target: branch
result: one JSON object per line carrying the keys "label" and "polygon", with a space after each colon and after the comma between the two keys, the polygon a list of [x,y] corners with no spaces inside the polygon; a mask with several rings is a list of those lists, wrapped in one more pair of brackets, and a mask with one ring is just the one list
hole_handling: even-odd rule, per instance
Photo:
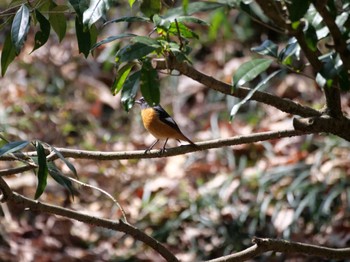
{"label": "branch", "polygon": [[[237,145],[259,142],[274,139],[304,135],[310,132],[298,131],[292,129],[279,131],[271,131],[256,133],[248,135],[241,135],[228,138],[211,140],[203,142],[196,143],[197,148],[190,145],[184,145],[177,147],[169,148],[163,153],[159,150],[152,150],[147,154],[142,150],[134,151],[112,152],[92,151],[72,149],[62,148],[55,148],[66,158],[82,159],[103,160],[115,160],[136,159],[157,158],[174,156],[198,151]],[[48,161],[52,161],[58,159],[58,157],[53,151],[47,158]],[[31,156],[36,156],[37,153],[33,151],[34,152],[20,153],[26,157]],[[15,160],[7,156],[1,156],[0,161]],[[7,170],[0,170],[0,176],[8,175],[9,171]]]}
{"label": "branch", "polygon": [[[251,89],[242,87],[238,88],[232,93],[232,86],[224,82],[218,80],[205,74],[198,71],[191,66],[185,62],[181,62],[177,61],[174,57],[169,57],[169,60],[153,60],[153,64],[154,68],[161,70],[169,69],[172,70],[176,70],[183,74],[212,89],[222,93],[240,98],[245,98]],[[274,107],[282,111],[293,115],[297,115],[305,117],[320,116],[321,114],[320,112],[311,108],[303,106],[288,99],[284,99],[268,93],[264,92],[256,91],[250,100],[254,100]]]}
{"label": "branch", "polygon": [[255,237],[252,241],[254,245],[240,252],[230,255],[207,261],[208,262],[233,262],[245,261],[253,258],[266,252],[271,251],[285,253],[299,253],[310,256],[316,256],[328,259],[348,259],[350,256],[350,248],[341,248],[337,249],[302,243],[283,240],[264,238],[259,238]]}
{"label": "branch", "polygon": [[344,39],[340,30],[335,22],[334,18],[332,16],[327,7],[327,1],[314,1],[314,5],[319,14],[322,16],[324,22],[328,28],[334,42],[334,47],[335,49],[339,54],[343,63],[343,64],[348,71],[350,71],[350,53],[347,47],[346,41]]}
{"label": "branch", "polygon": [[87,215],[65,208],[35,201],[12,191],[4,180],[0,176],[0,188],[2,192],[1,202],[9,202],[13,204],[21,206],[24,208],[28,208],[33,211],[37,211],[57,215],[76,220],[93,225],[122,232],[132,236],[133,238],[142,242],[148,246],[152,248],[164,258],[168,261],[174,262],[178,262],[178,259],[164,246],[159,242],[153,238],[149,236],[140,230],[133,226],[120,220],[116,221],[100,218],[95,217]]}

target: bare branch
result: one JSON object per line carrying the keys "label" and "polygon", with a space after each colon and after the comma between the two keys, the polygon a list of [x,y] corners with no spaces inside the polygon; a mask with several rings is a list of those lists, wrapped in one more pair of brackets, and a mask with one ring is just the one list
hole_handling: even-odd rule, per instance
{"label": "bare branch", "polygon": [[[225,94],[241,98],[244,98],[252,89],[242,87],[238,88],[232,93],[232,86],[224,82],[218,80],[212,77],[198,71],[187,63],[185,62],[178,62],[175,58],[169,57],[168,61],[164,60],[153,60],[153,66],[157,69],[163,70],[165,69],[176,70],[180,72],[180,73],[189,77],[210,88]],[[304,117],[319,116],[322,114],[320,112],[311,108],[303,106],[288,99],[284,99],[264,92],[256,91],[253,95],[251,99],[274,107],[284,112],[295,115],[303,116]]]}
{"label": "bare branch", "polygon": [[178,260],[168,249],[159,242],[133,226],[120,220],[116,221],[100,218],[95,217],[87,215],[65,208],[32,200],[15,192],[12,192],[5,181],[0,177],[0,188],[2,192],[2,196],[1,200],[30,209],[33,211],[37,211],[42,212],[53,214],[80,221],[89,224],[126,233],[126,234],[130,235],[135,239],[140,241],[152,248],[162,256],[166,261],[177,262]]}
{"label": "bare branch", "polygon": [[252,241],[254,245],[240,252],[230,255],[207,261],[208,262],[234,262],[245,261],[255,257],[269,251],[279,252],[286,253],[298,253],[310,256],[316,256],[328,259],[348,259],[350,256],[350,248],[330,248],[314,245],[296,242],[292,242],[284,240],[264,238],[259,238],[255,237]]}

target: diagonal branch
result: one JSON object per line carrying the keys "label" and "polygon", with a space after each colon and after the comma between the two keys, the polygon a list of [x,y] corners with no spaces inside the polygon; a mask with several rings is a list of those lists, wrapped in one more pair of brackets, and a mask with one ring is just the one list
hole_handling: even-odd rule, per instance
{"label": "diagonal branch", "polygon": [[31,209],[32,211],[36,211],[48,213],[61,216],[72,219],[77,220],[89,224],[126,233],[126,234],[130,235],[135,239],[140,241],[152,248],[164,258],[168,261],[174,262],[178,262],[178,260],[168,249],[155,239],[151,237],[135,227],[131,225],[120,220],[116,221],[91,216],[75,211],[65,208],[49,204],[38,202],[12,191],[4,180],[0,176],[0,189],[2,192],[2,196],[1,201],[5,202],[5,201],[22,207]]}
{"label": "diagonal branch", "polygon": [[297,242],[292,242],[284,240],[277,239],[263,238],[259,238],[255,237],[252,241],[254,245],[244,250],[237,253],[215,259],[210,260],[206,262],[236,262],[245,261],[253,258],[266,252],[272,251],[276,252],[287,253],[299,253],[310,256],[316,256],[328,259],[348,259],[350,256],[350,248],[330,248],[314,245]]}
{"label": "diagonal branch", "polygon": [[[168,60],[153,60],[153,65],[156,69],[163,70],[167,69],[180,71],[178,72],[189,77],[210,88],[225,94],[235,96],[239,98],[243,98],[247,96],[251,89],[242,87],[238,88],[232,93],[232,86],[224,82],[218,80],[212,77],[198,71],[187,63],[185,62],[178,62],[175,58],[170,56]],[[288,99],[284,99],[270,94],[269,93],[257,91],[253,95],[251,99],[274,107],[282,111],[293,115],[297,115],[305,117],[320,116],[321,114],[320,112],[309,107],[303,106]]]}

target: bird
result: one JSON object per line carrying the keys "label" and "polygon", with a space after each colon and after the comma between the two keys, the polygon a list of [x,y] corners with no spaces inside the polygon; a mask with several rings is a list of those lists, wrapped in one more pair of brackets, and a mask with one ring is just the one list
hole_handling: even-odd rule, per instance
{"label": "bird", "polygon": [[150,147],[146,149],[145,153],[149,152],[160,140],[166,140],[161,150],[162,153],[166,151],[165,147],[169,139],[175,139],[180,142],[179,140],[186,141],[198,149],[198,146],[182,133],[182,132],[173,118],[165,111],[161,105],[151,106],[147,103],[143,96],[140,99],[135,101],[135,103],[139,104],[141,108],[141,116],[145,129],[149,131],[156,139],[156,140]]}

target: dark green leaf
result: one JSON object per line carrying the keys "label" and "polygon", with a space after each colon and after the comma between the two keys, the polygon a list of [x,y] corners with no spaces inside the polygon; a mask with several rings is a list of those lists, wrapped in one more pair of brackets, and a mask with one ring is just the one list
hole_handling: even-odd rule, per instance
{"label": "dark green leaf", "polygon": [[288,42],[285,48],[282,49],[278,56],[278,60],[282,62],[282,64],[289,66],[292,66],[293,62],[293,60],[297,60],[299,59],[299,55],[300,47],[296,39],[293,36]]}
{"label": "dark green leaf", "polygon": [[117,75],[112,86],[112,94],[115,95],[119,93],[123,86],[125,82],[128,77],[131,70],[135,65],[135,63],[131,62],[132,63],[128,63],[122,67],[118,70]]}
{"label": "dark green leaf", "polygon": [[72,197],[72,198],[79,193],[77,191],[74,187],[72,181],[65,177],[61,172],[56,166],[53,162],[49,161],[51,162],[47,162],[48,170],[49,173],[52,178],[58,183],[67,189],[70,193]]}
{"label": "dark green leaf", "polygon": [[24,148],[31,142],[28,141],[14,141],[16,142],[11,142],[6,144],[2,147],[0,149],[0,156],[22,150]]}
{"label": "dark green leaf", "polygon": [[35,14],[36,18],[40,25],[40,31],[38,31],[35,35],[35,44],[33,49],[32,52],[44,45],[47,41],[49,37],[50,33],[50,24],[48,20],[37,10],[35,10]]}
{"label": "dark green leaf", "polygon": [[304,16],[308,9],[310,5],[310,1],[308,0],[292,0],[294,1],[287,2],[287,6],[289,13],[289,17],[292,22],[298,21],[299,20]]}
{"label": "dark green leaf", "polygon": [[132,22],[150,22],[150,19],[146,17],[132,16],[126,16],[128,17],[123,17],[115,19],[108,21],[103,25],[106,25],[112,23],[127,22],[131,23]]}
{"label": "dark green leaf", "polygon": [[169,29],[169,34],[171,34],[176,35],[176,36],[180,34],[181,37],[186,38],[199,38],[197,34],[196,34],[186,26],[183,23],[179,22],[172,22]]}
{"label": "dark green leaf", "polygon": [[78,16],[76,16],[75,23],[77,40],[78,42],[79,52],[84,54],[85,57],[88,57],[90,51],[91,45],[91,39],[90,30],[86,28],[86,30],[84,30],[84,26],[82,22],[80,21]]}
{"label": "dark green leaf", "polygon": [[4,41],[3,49],[1,53],[1,75],[4,76],[8,67],[14,59],[16,56],[16,51],[14,46],[12,43],[11,34],[8,34],[5,38],[5,43]]}
{"label": "dark green leaf", "polygon": [[278,47],[276,44],[269,40],[265,40],[260,46],[251,48],[251,51],[255,52],[262,55],[266,55],[274,57],[277,57],[278,51]]}
{"label": "dark green leaf", "polygon": [[36,146],[37,153],[38,159],[38,173],[37,171],[38,183],[37,188],[35,194],[35,199],[37,199],[41,196],[45,189],[47,184],[48,169],[46,159],[45,149],[39,141],[37,141]]}
{"label": "dark green leaf", "polygon": [[64,157],[55,147],[51,146],[50,146],[51,148],[56,154],[66,165],[72,172],[75,176],[77,179],[78,177],[77,172],[73,164]]}
{"label": "dark green leaf", "polygon": [[160,87],[158,74],[156,69],[154,69],[149,61],[144,61],[143,64],[141,71],[141,83],[140,81],[141,92],[143,96],[150,106],[151,105],[158,105],[160,101],[160,92],[159,87]]}
{"label": "dark green leaf", "polygon": [[83,16],[83,21],[84,25],[88,25],[89,27],[96,22],[101,18],[105,16],[107,11],[110,9],[111,4],[116,1],[110,0],[90,0],[90,4],[88,9],[84,11]]}
{"label": "dark green leaf", "polygon": [[147,17],[151,17],[154,15],[159,13],[161,9],[161,1],[159,0],[142,0],[140,7],[141,12]]}
{"label": "dark green leaf", "polygon": [[19,54],[21,49],[23,46],[27,36],[29,30],[30,24],[30,15],[28,7],[24,4],[22,4],[18,11],[17,11],[12,24],[11,31],[12,43],[14,44],[15,48],[17,54]]}
{"label": "dark green leaf", "polygon": [[161,44],[155,39],[149,37],[143,36],[137,36],[131,40],[133,41],[131,42],[136,43],[140,43],[144,44],[148,46],[151,46],[155,48],[160,48],[161,46]]}
{"label": "dark green leaf", "polygon": [[248,82],[252,80],[267,69],[271,64],[273,61],[270,59],[255,59],[241,65],[238,69],[233,78],[233,87],[235,88],[243,85]]}
{"label": "dark green leaf", "polygon": [[260,90],[265,87],[268,82],[276,75],[280,72],[282,71],[280,70],[274,72],[261,81],[258,85],[247,94],[247,96],[238,103],[232,107],[230,114],[230,122],[234,118],[238,111],[240,107],[244,104],[252,97],[254,93],[260,89]]}
{"label": "dark green leaf", "polygon": [[56,33],[59,39],[59,41],[62,41],[66,33],[67,25],[66,18],[63,12],[67,10],[66,9],[69,7],[63,5],[59,5],[52,8],[50,9],[49,20],[53,29]]}
{"label": "dark green leaf", "polygon": [[317,50],[317,47],[318,39],[315,28],[310,24],[309,24],[307,29],[304,31],[305,35],[306,45],[307,43],[308,48],[314,52],[318,51]]}
{"label": "dark green leaf", "polygon": [[138,84],[140,77],[141,73],[142,72],[138,71],[128,77],[122,89],[121,96],[121,101],[124,108],[124,110],[128,112],[132,107],[134,103],[136,95],[138,91]]}
{"label": "dark green leaf", "polygon": [[116,36],[111,36],[104,39],[92,46],[91,50],[93,50],[102,45],[116,40],[128,37],[133,37],[137,35],[126,33],[125,34],[121,34]]}
{"label": "dark green leaf", "polygon": [[144,43],[136,42],[136,43],[129,45],[126,46],[118,51],[116,57],[116,62],[123,62],[130,61],[136,59],[140,59],[157,49],[156,47],[145,44]]}
{"label": "dark green leaf", "polygon": [[201,19],[191,16],[181,16],[176,18],[176,20],[179,22],[187,22],[194,23],[202,25],[209,26],[209,24],[205,21]]}
{"label": "dark green leaf", "polygon": [[81,18],[83,14],[89,7],[89,1],[83,0],[69,0],[69,2],[73,7],[78,16]]}

